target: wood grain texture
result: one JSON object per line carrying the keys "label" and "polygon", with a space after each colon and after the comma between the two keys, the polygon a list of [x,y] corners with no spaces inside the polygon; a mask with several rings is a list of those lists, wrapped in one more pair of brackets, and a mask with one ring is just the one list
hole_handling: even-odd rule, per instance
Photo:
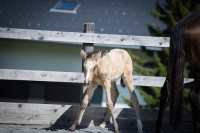
{"label": "wood grain texture", "polygon": [[54,123],[55,123],[56,119],[60,117],[63,113],[71,107],[70,105],[63,105],[65,106],[59,105],[41,104],[34,104],[18,103],[14,103],[0,102],[0,123],[20,124],[39,124],[50,125]]}
{"label": "wood grain texture", "polygon": [[131,48],[134,46],[139,46],[160,47],[169,47],[170,39],[169,37],[160,37],[140,36],[127,35],[107,34],[87,33],[71,32],[51,31],[40,30],[26,29],[6,28],[4,28],[0,27],[0,38],[13,39],[27,40],[40,41],[50,42],[65,43],[69,43],[81,45],[83,43],[94,43],[94,45],[98,45],[108,47],[106,46],[115,47],[120,47]]}
{"label": "wood grain texture", "polygon": [[[70,126],[73,122],[77,115],[80,107],[78,106],[67,105],[49,104],[44,104],[22,103],[16,103],[4,102],[0,102],[0,124],[5,124],[12,125],[10,124],[25,125],[40,125],[51,126],[51,128],[62,126],[66,128]],[[131,108],[115,108],[114,111],[114,116],[115,114],[121,130],[123,128],[130,129],[136,129],[136,118],[134,110]],[[100,123],[105,114],[106,110],[106,108],[101,107],[89,106],[86,111],[82,121],[81,126],[89,126],[91,123],[92,120],[97,127],[99,123]],[[148,125],[154,126],[155,119],[157,118],[157,110],[141,110],[141,116],[142,120],[144,123],[144,128],[148,128]],[[184,118],[183,123],[191,123],[191,118],[189,114],[184,113]],[[166,116],[164,120],[165,122],[169,119]]]}
{"label": "wood grain texture", "polygon": [[[67,105],[47,104],[43,104],[23,103],[22,103],[0,102],[0,123],[3,124],[16,124],[35,125],[33,124],[40,125],[47,125],[62,124],[60,122],[61,120],[63,125],[65,123],[67,124],[72,123],[78,114],[79,108],[81,107],[77,106]],[[84,118],[82,123],[89,124],[90,124],[91,120],[93,120],[97,123],[101,121],[104,116],[106,111],[106,107],[99,107],[91,106],[89,107],[88,107],[85,113]],[[116,118],[124,120],[127,119],[134,121],[135,118],[136,120],[135,112],[130,108],[115,108],[114,110],[114,114]],[[150,120],[153,118],[149,117],[148,117],[144,119],[146,119]],[[147,115],[146,113],[145,118]]]}
{"label": "wood grain texture", "polygon": [[[61,82],[80,83],[84,83],[84,74],[80,72],[65,72],[51,71],[47,71],[29,70],[9,69],[0,69],[0,80],[15,80],[34,81],[38,81],[57,82]],[[151,76],[140,76],[134,75],[133,78],[135,87],[136,86],[162,87],[166,78],[165,77]],[[185,78],[185,83],[190,83],[194,80],[190,78]],[[117,82],[118,86],[120,84],[119,79]]]}
{"label": "wood grain texture", "polygon": [[79,83],[83,83],[84,79],[84,77],[83,73],[75,72],[67,72],[49,71],[45,71],[31,70],[27,70],[9,69],[0,69],[0,79],[3,80],[16,80],[33,81],[40,81],[57,82],[64,82]]}

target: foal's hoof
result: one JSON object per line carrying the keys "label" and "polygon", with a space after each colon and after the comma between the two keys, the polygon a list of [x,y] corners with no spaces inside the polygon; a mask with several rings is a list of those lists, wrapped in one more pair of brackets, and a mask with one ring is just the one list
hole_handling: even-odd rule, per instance
{"label": "foal's hoof", "polygon": [[138,130],[137,133],[143,133],[143,126],[141,120],[137,120],[137,126]]}
{"label": "foal's hoof", "polygon": [[102,122],[99,126],[99,127],[104,128],[106,128],[106,122]]}
{"label": "foal's hoof", "polygon": [[74,123],[68,130],[72,132],[74,132],[76,129],[76,125]]}
{"label": "foal's hoof", "polygon": [[115,130],[115,133],[120,133],[119,130]]}

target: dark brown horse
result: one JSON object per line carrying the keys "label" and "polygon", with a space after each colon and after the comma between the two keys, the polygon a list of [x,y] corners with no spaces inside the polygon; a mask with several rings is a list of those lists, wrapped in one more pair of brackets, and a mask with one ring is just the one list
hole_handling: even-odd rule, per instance
{"label": "dark brown horse", "polygon": [[191,103],[193,120],[194,132],[196,133],[200,133],[200,12],[196,13],[192,13],[179,22],[176,26],[172,31],[171,38],[170,52],[168,68],[168,74],[166,82],[161,90],[160,107],[159,114],[156,125],[156,133],[160,133],[162,124],[162,118],[168,101],[170,105],[170,123],[175,130],[181,122],[182,114],[183,93],[184,83],[184,66],[186,59],[191,66],[192,72],[192,78],[194,78],[194,83],[192,84],[192,88],[190,98]]}

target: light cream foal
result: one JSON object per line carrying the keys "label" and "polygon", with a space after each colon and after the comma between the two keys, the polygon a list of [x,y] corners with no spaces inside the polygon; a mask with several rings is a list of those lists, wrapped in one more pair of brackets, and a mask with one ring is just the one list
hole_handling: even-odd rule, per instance
{"label": "light cream foal", "polygon": [[133,71],[133,67],[131,58],[128,53],[128,52],[122,49],[114,49],[104,55],[101,51],[88,54],[82,50],[81,51],[81,57],[84,61],[84,68],[86,89],[81,105],[79,114],[77,118],[73,124],[70,128],[70,130],[75,130],[77,125],[80,125],[83,115],[86,109],[95,89],[98,85],[102,86],[106,93],[107,106],[108,112],[104,120],[109,119],[106,117],[111,116],[115,132],[115,133],[119,133],[119,130],[117,122],[113,114],[113,108],[118,96],[118,91],[116,87],[116,80],[120,79],[121,78],[127,87],[129,91],[131,100],[135,108],[137,120],[137,124],[138,132],[142,133],[142,124],[139,113],[139,109],[138,100],[135,93],[133,83],[133,77],[132,75]]}

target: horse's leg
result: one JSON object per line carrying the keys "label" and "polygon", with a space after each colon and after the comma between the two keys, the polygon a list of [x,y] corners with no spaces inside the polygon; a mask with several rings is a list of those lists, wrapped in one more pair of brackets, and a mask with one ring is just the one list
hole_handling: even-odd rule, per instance
{"label": "horse's leg", "polygon": [[113,113],[113,106],[114,108],[111,96],[111,82],[109,81],[105,81],[104,84],[104,88],[106,93],[107,105],[108,110],[112,118],[113,123],[115,131],[115,133],[119,133],[119,128],[116,120]]}
{"label": "horse's leg", "polygon": [[191,101],[192,113],[193,119],[194,133],[200,133],[200,114],[199,116],[200,110],[200,87],[199,89],[200,83],[200,78],[198,82],[197,79],[195,79],[193,89],[192,87],[191,97]]}
{"label": "horse's leg", "polygon": [[133,82],[133,78],[131,69],[126,69],[126,71],[124,73],[122,77],[125,84],[128,88],[130,96],[131,101],[134,107],[136,113],[137,125],[138,133],[143,133],[143,129],[142,129],[143,127],[142,122],[140,116],[140,109],[138,101],[134,88]]}
{"label": "horse's leg", "polygon": [[69,130],[74,131],[75,130],[77,125],[80,125],[83,115],[87,107],[89,102],[91,99],[94,92],[96,86],[94,85],[89,85],[86,87],[86,91],[85,91],[83,99],[80,107],[80,111],[78,116],[71,127],[70,126]]}
{"label": "horse's leg", "polygon": [[161,92],[160,101],[159,112],[158,117],[156,121],[156,129],[155,133],[160,133],[161,131],[162,126],[162,122],[166,106],[167,106],[168,93],[167,86],[167,81],[165,81],[165,82],[162,88],[161,87],[161,91],[160,94]]}
{"label": "horse's leg", "polygon": [[[116,82],[112,82],[111,87],[111,97],[113,104],[113,108],[115,106],[117,99],[119,95],[119,92],[117,88]],[[104,128],[106,126],[106,122],[111,120],[111,117],[108,108],[105,115],[105,116],[101,124],[99,125]]]}

